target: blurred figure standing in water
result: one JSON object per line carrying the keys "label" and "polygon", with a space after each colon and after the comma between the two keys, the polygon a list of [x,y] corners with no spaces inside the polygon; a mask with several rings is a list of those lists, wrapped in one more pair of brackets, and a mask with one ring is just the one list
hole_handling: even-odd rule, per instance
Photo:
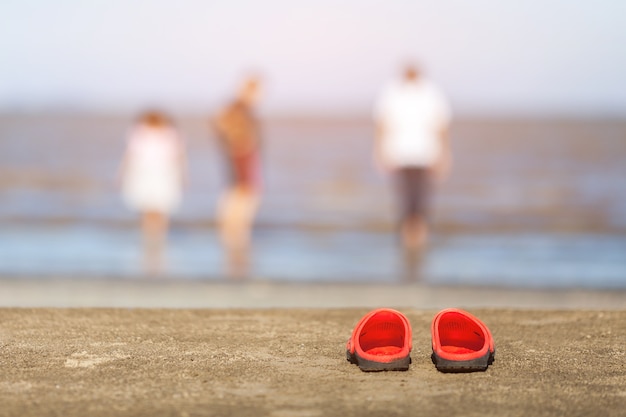
{"label": "blurred figure standing in water", "polygon": [[436,85],[422,75],[417,67],[408,64],[404,69],[401,79],[395,80],[384,88],[375,106],[376,138],[374,157],[379,168],[393,174],[399,196],[399,229],[403,246],[407,252],[416,253],[425,247],[428,237],[428,220],[429,202],[434,179],[443,180],[447,175],[451,166],[451,155],[448,137],[448,128],[451,116],[448,102]]}
{"label": "blurred figure standing in water", "polygon": [[260,94],[260,79],[251,76],[243,82],[234,101],[225,107],[212,121],[224,156],[228,167],[229,175],[228,185],[218,204],[217,220],[221,242],[227,252],[229,273],[232,277],[243,277],[247,272],[249,260],[249,252],[251,237],[251,230],[260,200],[260,132],[259,123],[254,110]]}
{"label": "blurred figure standing in water", "polygon": [[166,115],[156,111],[149,111],[140,116],[137,123],[130,131],[121,168],[122,196],[128,207],[140,213],[146,271],[151,274],[162,272],[169,224],[169,216],[180,204],[183,184],[186,178],[186,154],[184,145],[172,123]]}

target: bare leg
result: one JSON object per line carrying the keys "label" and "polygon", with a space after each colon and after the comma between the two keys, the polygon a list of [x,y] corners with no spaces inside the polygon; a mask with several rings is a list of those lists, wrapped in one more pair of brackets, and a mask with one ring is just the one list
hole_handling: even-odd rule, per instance
{"label": "bare leg", "polygon": [[167,233],[169,225],[169,219],[164,213],[152,211],[143,213],[142,220],[142,227],[144,251],[144,268],[149,275],[157,275],[163,271],[164,265],[164,255],[166,247]]}
{"label": "bare leg", "polygon": [[420,217],[414,217],[405,220],[401,226],[401,237],[404,250],[403,253],[404,281],[411,282],[416,282],[420,280],[421,272],[425,258],[425,253],[428,235],[428,230],[427,223]]}
{"label": "bare leg", "polygon": [[222,244],[227,253],[229,274],[234,277],[240,278],[246,275],[248,266],[252,226],[258,205],[258,194],[249,188],[241,187],[234,187],[227,191],[221,199],[218,209],[218,215],[219,233]]}
{"label": "bare leg", "polygon": [[402,240],[405,250],[420,251],[425,247],[428,239],[428,227],[426,221],[420,217],[412,217],[404,221],[401,227]]}

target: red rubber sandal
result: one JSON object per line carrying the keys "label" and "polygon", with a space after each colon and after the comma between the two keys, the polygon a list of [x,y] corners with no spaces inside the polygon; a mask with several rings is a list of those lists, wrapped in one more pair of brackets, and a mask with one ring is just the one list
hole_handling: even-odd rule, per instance
{"label": "red rubber sandal", "polygon": [[410,353],[412,346],[412,332],[408,319],[400,312],[390,309],[377,309],[368,313],[358,322],[346,347],[346,353],[348,361],[359,366],[362,371],[407,371],[411,362]]}
{"label": "red rubber sandal", "polygon": [[465,311],[458,309],[446,309],[439,312],[433,319],[431,329],[433,354],[432,359],[437,369],[442,372],[465,372],[484,371],[494,360],[495,350],[494,342],[491,333],[485,324],[476,317]]}

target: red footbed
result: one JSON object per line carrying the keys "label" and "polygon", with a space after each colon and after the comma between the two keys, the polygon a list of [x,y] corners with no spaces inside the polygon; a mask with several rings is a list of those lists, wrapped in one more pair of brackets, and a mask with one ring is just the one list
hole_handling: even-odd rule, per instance
{"label": "red footbed", "polygon": [[363,327],[359,336],[359,343],[363,351],[377,356],[388,355],[393,355],[401,352],[405,344],[405,329],[401,318],[397,315],[390,312],[379,312],[370,318],[365,326]]}
{"label": "red footbed", "polygon": [[379,356],[394,355],[400,353],[401,349],[400,347],[394,346],[379,346],[381,347],[376,347],[365,352],[367,353],[375,356]]}
{"label": "red footbed", "polygon": [[457,354],[464,354],[471,353],[475,352],[475,350],[469,349],[464,347],[454,346],[442,346],[441,349],[445,352]]}
{"label": "red footbed", "polygon": [[449,313],[441,317],[439,324],[439,336],[441,343],[441,349],[447,352],[459,354],[476,352],[482,349],[486,342],[486,338],[481,328],[474,322],[464,315],[457,313]]}

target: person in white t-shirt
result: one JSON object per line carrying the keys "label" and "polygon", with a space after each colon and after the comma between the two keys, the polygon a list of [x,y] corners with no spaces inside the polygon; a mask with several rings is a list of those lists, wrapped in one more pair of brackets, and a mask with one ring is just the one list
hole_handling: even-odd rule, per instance
{"label": "person in white t-shirt", "polygon": [[425,244],[428,237],[428,209],[433,178],[443,179],[447,175],[451,165],[451,156],[448,138],[448,128],[451,116],[448,102],[437,86],[427,79],[413,66],[407,66],[401,79],[389,83],[383,90],[375,106],[376,142],[374,157],[379,168],[393,173],[397,184],[400,200],[400,231],[404,247],[409,250],[420,250]]}

